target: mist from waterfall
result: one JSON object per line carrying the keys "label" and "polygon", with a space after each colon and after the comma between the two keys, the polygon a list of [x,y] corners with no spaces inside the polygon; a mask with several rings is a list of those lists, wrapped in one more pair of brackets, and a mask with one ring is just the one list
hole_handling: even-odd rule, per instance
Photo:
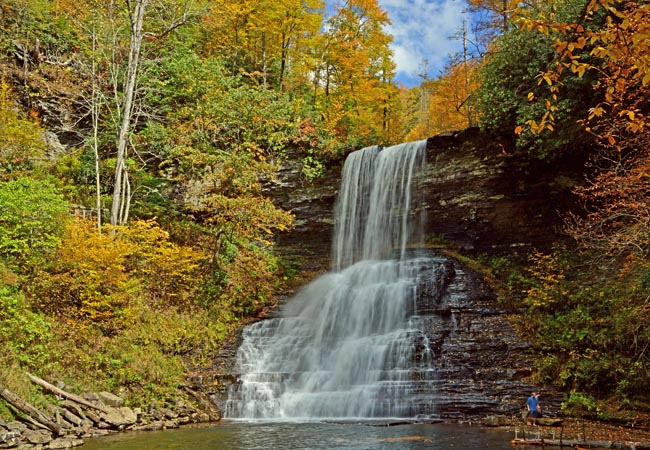
{"label": "mist from waterfall", "polygon": [[448,275],[448,267],[443,261],[418,255],[408,248],[421,239],[420,216],[415,214],[413,186],[425,162],[426,140],[381,149],[375,146],[352,153],[345,162],[335,216],[336,220],[332,253],[332,271],[309,284],[284,305],[277,317],[252,324],[244,329],[236,363],[240,381],[230,392],[224,417],[251,420],[337,420],[422,417],[435,414],[435,363],[428,337],[423,331],[431,317],[419,314],[423,306],[422,298],[436,299],[436,289]]}

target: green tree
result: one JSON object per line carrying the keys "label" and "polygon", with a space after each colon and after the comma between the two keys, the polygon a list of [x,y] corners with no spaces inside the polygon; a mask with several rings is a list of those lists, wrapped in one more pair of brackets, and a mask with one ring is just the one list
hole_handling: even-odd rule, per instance
{"label": "green tree", "polygon": [[35,121],[25,118],[16,110],[10,86],[5,80],[1,78],[0,83],[0,180],[10,177],[32,167],[35,160],[45,155],[45,144],[41,134],[41,129]]}
{"label": "green tree", "polygon": [[0,256],[10,262],[14,262],[26,269],[33,268],[40,263],[46,263],[47,257],[53,253],[60,242],[66,220],[69,216],[68,204],[51,183],[24,177],[0,183]]}
{"label": "green tree", "polygon": [[[593,96],[592,83],[596,81],[591,77],[567,76],[563,83],[561,96],[546,89],[547,81],[540,74],[556,62],[556,53],[551,36],[536,31],[518,27],[507,30],[496,39],[480,70],[481,86],[476,94],[481,125],[484,129],[504,135],[517,133],[516,140],[518,147],[540,157],[552,157],[567,148],[581,128],[578,121],[585,116]],[[551,8],[542,6],[525,11],[532,16],[545,16],[549,14],[574,18],[579,14],[577,1],[568,0]],[[561,126],[554,130],[550,128],[538,132],[519,126],[530,121],[538,121],[548,110],[549,105],[553,105],[550,113]]]}

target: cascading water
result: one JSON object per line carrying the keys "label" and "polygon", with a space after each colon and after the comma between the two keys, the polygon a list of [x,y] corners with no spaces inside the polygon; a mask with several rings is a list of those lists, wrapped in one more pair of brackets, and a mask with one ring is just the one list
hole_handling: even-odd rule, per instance
{"label": "cascading water", "polygon": [[353,153],[346,159],[336,211],[336,221],[332,255],[332,271],[311,283],[285,305],[277,317],[249,325],[243,332],[243,341],[237,353],[237,369],[241,379],[229,394],[225,414],[227,418],[282,420],[298,420],[394,418],[409,418],[436,414],[435,371],[431,342],[424,331],[432,317],[425,314],[440,297],[436,292],[449,278],[450,267],[444,260],[416,255],[407,248],[420,238],[419,216],[413,212],[413,185],[425,161],[426,140],[386,148],[370,147]]}

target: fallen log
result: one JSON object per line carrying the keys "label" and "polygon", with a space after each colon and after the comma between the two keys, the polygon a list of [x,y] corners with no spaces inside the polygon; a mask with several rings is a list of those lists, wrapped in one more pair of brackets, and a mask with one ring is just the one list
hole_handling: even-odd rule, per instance
{"label": "fallen log", "polygon": [[0,397],[1,397],[14,407],[28,416],[40,424],[48,428],[57,435],[61,435],[61,427],[46,415],[5,388],[0,385]]}
{"label": "fallen log", "polygon": [[106,408],[94,404],[75,394],[70,393],[63,390],[34,375],[27,373],[28,377],[35,383],[44,388],[55,394],[59,395],[79,404],[98,410],[102,412],[107,412]]}

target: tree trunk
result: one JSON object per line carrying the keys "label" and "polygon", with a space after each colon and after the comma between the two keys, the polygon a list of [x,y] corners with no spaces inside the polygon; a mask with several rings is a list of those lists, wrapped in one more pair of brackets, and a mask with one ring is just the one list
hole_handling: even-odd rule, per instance
{"label": "tree trunk", "polygon": [[97,82],[96,53],[97,40],[95,27],[93,27],[92,38],[93,53],[92,68],[92,87],[91,110],[93,129],[93,136],[92,145],[95,161],[96,204],[97,216],[97,222],[98,232],[101,233],[102,218],[101,199],[100,162],[98,145],[99,121],[100,107],[99,103],[101,97],[99,87]]}
{"label": "tree trunk", "polygon": [[35,383],[49,391],[55,394],[66,398],[82,405],[98,410],[102,412],[106,412],[106,409],[104,407],[96,405],[88,401],[83,398],[71,393],[65,391],[56,387],[42,379],[31,374],[27,373],[27,374],[31,381]]}
{"label": "tree trunk", "polygon": [[139,56],[143,38],[143,29],[144,13],[149,0],[135,0],[135,7],[131,19],[131,29],[130,48],[128,61],[127,74],[124,87],[124,100],[121,111],[122,115],[120,128],[117,143],[117,152],[114,185],[111,214],[111,225],[123,225],[128,218],[130,193],[125,191],[129,188],[128,169],[126,165],[126,151],[128,143],[137,79]]}
{"label": "tree trunk", "polygon": [[7,402],[42,425],[54,432],[57,435],[61,435],[61,427],[52,420],[46,415],[38,410],[30,404],[26,402],[4,387],[0,386],[0,397],[4,398]]}

